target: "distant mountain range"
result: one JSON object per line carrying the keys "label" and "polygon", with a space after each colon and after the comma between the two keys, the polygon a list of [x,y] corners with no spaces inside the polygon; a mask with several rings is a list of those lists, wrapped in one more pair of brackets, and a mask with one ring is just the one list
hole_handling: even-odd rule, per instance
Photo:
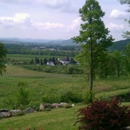
{"label": "distant mountain range", "polygon": [[[29,44],[33,43],[34,44],[55,44],[64,46],[69,45],[79,45],[75,43],[70,39],[66,40],[59,39],[55,40],[43,39],[27,39],[13,38],[0,38],[0,42],[2,42],[4,44],[8,43],[9,44],[13,44],[11,43],[16,44],[21,44],[19,43]],[[129,43],[130,43],[130,39],[125,39],[127,40],[122,40],[114,42],[114,45],[109,48],[109,49],[113,51],[114,50],[123,50],[125,46]]]}
{"label": "distant mountain range", "polygon": [[26,38],[28,39],[14,38],[0,38],[0,42],[7,43],[49,43],[47,42],[51,43],[49,42],[54,43],[59,42],[64,40],[59,39],[55,40],[43,39],[32,39]]}
{"label": "distant mountain range", "polygon": [[130,39],[125,39],[127,40],[122,40],[114,42],[114,45],[109,48],[112,52],[114,50],[120,50],[118,51],[124,50],[125,46],[129,43],[130,43]]}

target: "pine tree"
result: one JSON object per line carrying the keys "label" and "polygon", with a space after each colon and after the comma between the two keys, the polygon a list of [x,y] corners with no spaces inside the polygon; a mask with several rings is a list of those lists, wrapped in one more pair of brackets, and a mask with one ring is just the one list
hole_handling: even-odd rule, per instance
{"label": "pine tree", "polygon": [[[111,41],[115,40],[111,37],[113,36],[109,36],[109,32],[107,28],[105,28],[105,26],[102,20],[102,18],[105,14],[101,9],[101,8],[97,0],[86,0],[86,1],[82,8],[78,10],[80,11],[79,12],[81,19],[84,22],[80,25],[81,27],[81,28],[79,32],[79,36],[74,37],[72,38],[75,42],[80,44],[82,49],[80,53],[77,57],[76,59],[79,61],[82,66],[86,66],[86,70],[87,69],[89,69],[90,91],[90,100],[92,103],[92,93],[93,83],[94,71],[98,65],[98,64],[100,61],[100,57],[106,53],[107,49],[107,47],[111,46],[114,43]],[[89,68],[87,68],[88,65]]]}

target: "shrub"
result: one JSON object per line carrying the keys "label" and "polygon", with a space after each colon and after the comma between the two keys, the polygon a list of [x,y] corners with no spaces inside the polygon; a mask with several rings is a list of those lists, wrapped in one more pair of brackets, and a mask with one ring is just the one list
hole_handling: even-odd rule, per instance
{"label": "shrub", "polygon": [[45,69],[45,72],[50,73],[51,71],[51,69],[48,65]]}
{"label": "shrub", "polygon": [[41,111],[51,111],[53,109],[49,108],[46,108]]}
{"label": "shrub", "polygon": [[67,73],[69,74],[73,74],[74,68],[72,65],[69,65],[67,68]]}
{"label": "shrub", "polygon": [[109,101],[103,100],[97,100],[93,102],[93,103],[88,106],[84,108],[79,109],[78,111],[78,115],[77,122],[74,124],[80,123],[80,126],[77,128],[80,130],[125,130],[128,125],[129,127],[130,123],[130,107],[128,106],[120,106],[120,102],[115,99],[117,98],[114,98]]}
{"label": "shrub", "polygon": [[59,95],[54,94],[48,95],[50,94],[46,95],[48,94],[42,96],[42,102],[45,103],[51,103],[60,102],[60,98]]}
{"label": "shrub", "polygon": [[67,108],[72,108],[72,105],[70,104],[68,104],[64,107]]}
{"label": "shrub", "polygon": [[78,92],[71,91],[73,90],[68,90],[68,91],[61,95],[61,102],[73,102],[77,103],[82,101],[82,95],[77,93]]}
{"label": "shrub", "polygon": [[17,102],[17,106],[24,106],[28,104],[29,104],[30,100],[29,102],[29,91],[25,88],[28,86],[27,83],[26,83],[23,81],[22,81],[18,83],[18,89],[16,94]]}
{"label": "shrub", "polygon": [[[94,91],[92,91],[92,97],[91,97],[90,90],[88,89],[83,93],[83,101],[84,101],[84,103],[91,103],[91,101],[93,101],[94,99],[95,94]],[[92,99],[91,99],[92,98]]]}

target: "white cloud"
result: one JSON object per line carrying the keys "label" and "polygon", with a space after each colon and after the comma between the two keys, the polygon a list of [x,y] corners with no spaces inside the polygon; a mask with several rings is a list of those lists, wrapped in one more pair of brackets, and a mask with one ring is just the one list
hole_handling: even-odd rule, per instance
{"label": "white cloud", "polygon": [[13,18],[14,22],[22,22],[28,19],[29,21],[30,17],[28,14],[24,13],[19,13],[15,14],[15,16]]}
{"label": "white cloud", "polygon": [[111,23],[108,25],[106,26],[111,30],[123,30],[124,29],[124,25],[122,24],[117,24]]}
{"label": "white cloud", "polygon": [[24,28],[37,29],[41,30],[42,29],[60,29],[64,27],[64,25],[60,23],[56,23],[44,22],[38,22],[32,21],[29,15],[30,14],[22,13],[18,13],[13,16],[15,17],[0,17],[0,25],[4,26],[5,27],[12,28],[10,27],[16,28],[16,27],[20,28]]}
{"label": "white cloud", "polygon": [[37,6],[38,4],[38,7],[42,7],[43,6],[51,9],[60,10],[62,12],[70,12],[68,13],[72,12],[73,13],[78,12],[79,7],[76,6],[75,1],[76,0],[30,0],[32,1],[26,0],[0,0],[1,4],[3,1],[3,3],[16,4],[26,5],[26,4],[30,5],[34,5]]}
{"label": "white cloud", "polygon": [[76,1],[72,0],[71,1],[69,0],[35,0],[36,3],[39,3],[45,6],[45,7],[58,10],[59,9],[63,12],[77,12],[77,7],[76,7],[74,2]]}
{"label": "white cloud", "polygon": [[70,24],[67,28],[67,31],[71,31],[76,29],[80,26],[81,18],[79,16],[78,18],[72,21],[71,26]]}
{"label": "white cloud", "polygon": [[110,17],[113,18],[117,18],[127,15],[127,13],[116,9],[113,9],[110,14]]}
{"label": "white cloud", "polygon": [[36,0],[36,2],[41,3],[49,7],[53,7],[54,8],[60,7],[64,4],[68,2],[68,0],[67,1],[61,0],[50,0],[52,1],[48,0]]}
{"label": "white cloud", "polygon": [[60,23],[52,23],[48,22],[44,23],[37,22],[39,23],[33,23],[32,26],[37,29],[41,29],[39,30],[44,29],[48,29],[46,30],[53,29],[57,29],[64,28],[64,25]]}
{"label": "white cloud", "polygon": [[25,27],[31,23],[31,20],[28,14],[24,13],[18,13],[13,16],[15,17],[0,17],[0,25],[4,25],[2,26],[10,28],[13,27],[22,27],[20,28]]}
{"label": "white cloud", "polygon": [[15,4],[19,3],[22,4],[20,3],[25,4],[31,4],[33,0],[32,1],[26,0],[0,0],[0,2],[6,3],[10,3]]}

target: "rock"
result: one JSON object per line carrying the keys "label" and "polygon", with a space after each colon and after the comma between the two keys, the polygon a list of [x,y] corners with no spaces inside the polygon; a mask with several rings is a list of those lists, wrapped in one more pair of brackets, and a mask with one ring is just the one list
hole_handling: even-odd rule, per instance
{"label": "rock", "polygon": [[44,104],[44,108],[52,108],[52,105],[48,103],[46,104]]}
{"label": "rock", "polygon": [[6,109],[1,109],[0,112],[8,112],[10,110]]}
{"label": "rock", "polygon": [[21,112],[21,110],[10,110],[11,116],[15,116],[16,114]]}
{"label": "rock", "polygon": [[60,105],[64,107],[68,104],[64,102],[61,102]]}
{"label": "rock", "polygon": [[0,112],[0,116],[1,118],[6,117],[10,117],[11,116],[10,112]]}
{"label": "rock", "polygon": [[32,108],[30,107],[25,110],[24,111],[26,114],[31,113],[33,113],[35,110]]}
{"label": "rock", "polygon": [[52,106],[52,108],[58,108],[59,106],[59,104],[57,103],[53,103]]}
{"label": "rock", "polygon": [[130,126],[126,127],[128,129],[126,130],[130,130]]}
{"label": "rock", "polygon": [[10,117],[11,116],[10,112],[3,112],[3,116],[6,117]]}
{"label": "rock", "polygon": [[3,118],[4,117],[3,112],[0,112],[0,118]]}
{"label": "rock", "polygon": [[11,112],[10,114],[9,110],[5,109],[1,109],[0,112],[0,116],[1,118],[6,117],[10,117],[11,116]]}
{"label": "rock", "polygon": [[74,104],[70,105],[73,107],[76,105]]}
{"label": "rock", "polygon": [[44,105],[42,103],[39,107],[40,110],[43,110],[44,109]]}

